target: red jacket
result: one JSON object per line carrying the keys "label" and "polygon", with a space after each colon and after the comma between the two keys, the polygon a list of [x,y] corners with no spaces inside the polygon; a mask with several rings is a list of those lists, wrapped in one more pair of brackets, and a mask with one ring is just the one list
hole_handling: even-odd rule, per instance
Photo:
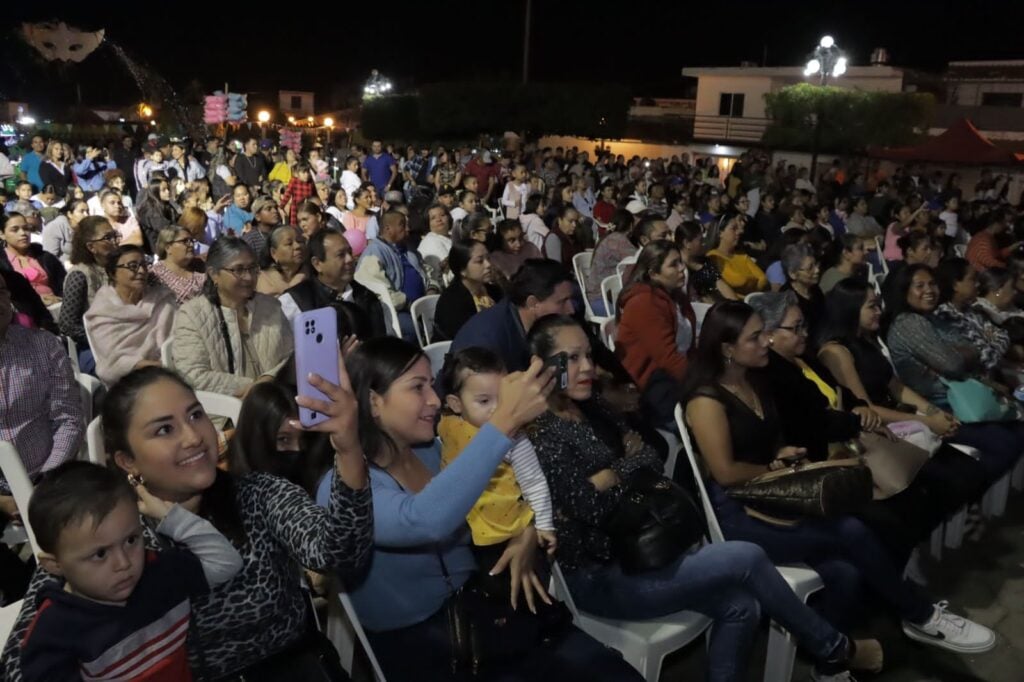
{"label": "red jacket", "polygon": [[620,312],[615,341],[616,354],[625,368],[635,380],[639,388],[643,390],[655,369],[662,369],[679,382],[683,379],[688,365],[688,355],[678,351],[676,344],[677,326],[676,311],[677,307],[689,322],[696,338],[696,322],[693,310],[685,296],[681,292],[675,300],[664,288],[644,283],[637,283],[625,290],[621,296],[618,306]]}

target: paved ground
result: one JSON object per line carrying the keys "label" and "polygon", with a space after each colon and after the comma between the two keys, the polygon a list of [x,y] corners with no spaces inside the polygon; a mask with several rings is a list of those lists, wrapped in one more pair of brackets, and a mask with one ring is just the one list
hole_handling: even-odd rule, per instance
{"label": "paved ground", "polygon": [[[886,653],[886,670],[878,675],[857,675],[860,681],[891,682],[1024,682],[1024,493],[1013,493],[1006,515],[989,526],[979,542],[966,542],[960,550],[946,551],[941,562],[926,562],[924,566],[930,592],[938,598],[948,599],[954,609],[996,630],[999,637],[998,645],[992,652],[977,656],[959,656],[915,643],[903,636],[896,622],[880,618],[858,636],[870,634],[882,639]],[[661,677],[662,682],[698,681],[703,679],[704,653],[701,646],[692,646],[668,658]],[[761,679],[766,637],[762,637],[751,664],[750,681]],[[792,680],[799,682],[810,679],[809,667],[801,661]]]}

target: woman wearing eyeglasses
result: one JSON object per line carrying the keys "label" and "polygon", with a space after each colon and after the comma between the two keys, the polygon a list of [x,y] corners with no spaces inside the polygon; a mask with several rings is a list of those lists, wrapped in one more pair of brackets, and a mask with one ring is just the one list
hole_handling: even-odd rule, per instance
{"label": "woman wearing eyeglasses", "polygon": [[170,337],[175,311],[173,295],[163,287],[150,283],[149,260],[141,247],[134,245],[124,245],[116,248],[107,258],[105,266],[108,283],[99,289],[84,318],[96,364],[96,374],[108,387],[134,369],[152,365],[160,366],[160,346]]}
{"label": "woman wearing eyeglasses", "polygon": [[160,260],[152,268],[152,274],[175,295],[176,303],[180,306],[201,293],[207,276],[196,268],[202,263],[195,256],[197,242],[188,229],[180,226],[170,226],[159,231],[156,247],[156,253]]}
{"label": "woman wearing eyeglasses", "polygon": [[64,281],[63,298],[57,323],[61,333],[74,341],[78,350],[80,368],[84,373],[95,374],[95,361],[84,330],[83,317],[107,279],[104,266],[109,255],[117,249],[121,236],[108,219],[102,216],[89,216],[82,219],[72,235],[71,252],[71,267]]}
{"label": "woman wearing eyeglasses", "polygon": [[174,366],[195,389],[242,397],[255,381],[273,378],[292,352],[293,344],[290,326],[276,298],[255,291],[260,270],[251,246],[240,238],[225,236],[217,239],[210,248],[206,263],[207,279],[202,296],[195,297],[180,307],[174,323],[172,351]]}

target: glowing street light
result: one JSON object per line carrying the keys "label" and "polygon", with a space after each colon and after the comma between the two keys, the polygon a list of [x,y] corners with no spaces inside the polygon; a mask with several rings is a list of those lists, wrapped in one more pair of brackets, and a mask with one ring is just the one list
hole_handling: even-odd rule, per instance
{"label": "glowing street light", "polygon": [[151,118],[153,115],[153,111],[152,107],[145,103],[141,103],[139,106],[139,111],[140,115],[144,118]]}
{"label": "glowing street light", "polygon": [[288,119],[287,119],[290,124],[294,124],[296,122],[296,118],[293,116],[288,116]]}
{"label": "glowing street light", "polygon": [[262,124],[268,123],[272,115],[266,110],[262,110],[258,112],[257,117],[258,121]]}
{"label": "glowing street light", "polygon": [[329,117],[325,117],[323,121],[324,125],[325,126],[329,128],[333,127],[334,123],[334,122],[333,118]]}
{"label": "glowing street light", "polygon": [[370,99],[387,94],[392,91],[393,85],[389,79],[380,74],[377,69],[372,69],[369,80],[364,84],[363,95],[364,99]]}
{"label": "glowing street light", "polygon": [[[804,77],[819,76],[819,86],[825,87],[829,77],[836,78],[846,73],[848,61],[836,44],[834,38],[830,35],[823,35],[807,63],[804,72]],[[814,135],[812,145],[812,156],[810,174],[812,182],[816,182],[816,171],[818,151],[824,114],[824,109],[819,98],[819,108],[814,123]]]}

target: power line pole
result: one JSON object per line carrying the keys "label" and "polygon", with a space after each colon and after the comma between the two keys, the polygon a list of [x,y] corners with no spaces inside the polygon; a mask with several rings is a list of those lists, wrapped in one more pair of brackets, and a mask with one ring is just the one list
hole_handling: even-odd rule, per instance
{"label": "power line pole", "polygon": [[522,79],[523,84],[528,83],[529,61],[530,39],[531,17],[532,0],[526,0],[524,33],[523,54]]}

